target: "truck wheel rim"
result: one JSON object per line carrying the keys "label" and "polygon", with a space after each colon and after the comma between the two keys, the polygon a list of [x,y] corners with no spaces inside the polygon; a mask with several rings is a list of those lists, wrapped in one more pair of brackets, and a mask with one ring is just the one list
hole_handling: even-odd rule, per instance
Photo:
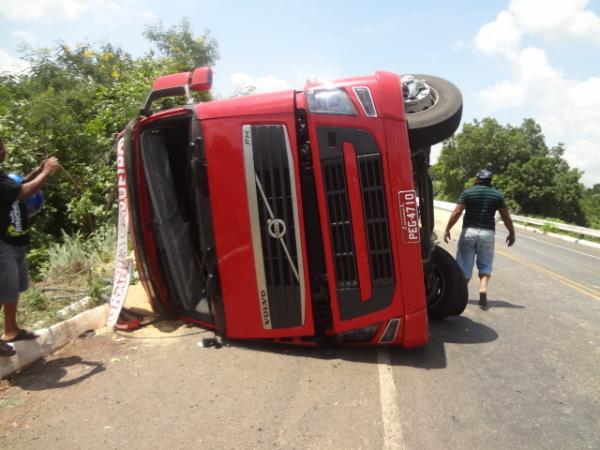
{"label": "truck wheel rim", "polygon": [[416,79],[413,75],[401,75],[401,80],[404,102],[405,113],[418,113],[429,109],[436,105],[439,99],[439,95],[436,90],[431,87],[425,80]]}
{"label": "truck wheel rim", "polygon": [[446,281],[444,275],[440,269],[436,266],[432,267],[432,272],[431,276],[435,279],[435,284],[434,289],[430,290],[427,294],[427,303],[429,308],[432,308],[439,304],[439,303],[443,298],[445,294],[446,286]]}

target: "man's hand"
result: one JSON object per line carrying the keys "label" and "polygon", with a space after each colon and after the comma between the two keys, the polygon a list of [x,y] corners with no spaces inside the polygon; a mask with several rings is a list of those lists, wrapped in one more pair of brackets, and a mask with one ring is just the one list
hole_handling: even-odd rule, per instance
{"label": "man's hand", "polygon": [[57,169],[59,166],[59,162],[57,158],[55,157],[51,157],[43,161],[42,166],[42,171],[43,171],[49,174],[47,175],[52,175]]}
{"label": "man's hand", "polygon": [[444,234],[443,238],[445,243],[448,243],[450,240],[451,239],[450,230],[446,229],[444,232]]}
{"label": "man's hand", "polygon": [[18,196],[19,200],[25,200],[36,192],[40,190],[47,180],[56,170],[60,165],[58,159],[55,157],[51,157],[43,162],[41,171],[30,180],[26,181],[22,186],[21,191]]}
{"label": "man's hand", "polygon": [[513,245],[516,239],[514,233],[509,233],[506,239],[507,244],[509,247]]}
{"label": "man's hand", "polygon": [[444,232],[444,240],[447,244],[451,239],[450,232],[451,229],[461,216],[465,208],[465,205],[461,203],[458,203],[455,208],[452,212],[449,219]]}

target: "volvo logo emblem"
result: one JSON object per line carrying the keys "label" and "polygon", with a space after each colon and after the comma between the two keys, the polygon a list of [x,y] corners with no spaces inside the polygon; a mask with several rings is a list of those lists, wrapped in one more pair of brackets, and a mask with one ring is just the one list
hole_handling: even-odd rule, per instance
{"label": "volvo logo emblem", "polygon": [[280,219],[269,219],[267,222],[267,229],[268,233],[272,238],[277,239],[282,239],[285,235],[287,230],[286,225],[284,221]]}

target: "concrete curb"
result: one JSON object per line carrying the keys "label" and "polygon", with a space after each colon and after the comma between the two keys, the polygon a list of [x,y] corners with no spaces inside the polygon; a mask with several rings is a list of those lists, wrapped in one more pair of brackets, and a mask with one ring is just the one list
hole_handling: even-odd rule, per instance
{"label": "concrete curb", "polygon": [[16,355],[9,358],[4,357],[0,357],[0,378],[3,378],[52,353],[74,340],[89,330],[96,330],[106,325],[109,307],[105,304],[79,314],[72,318],[54,325],[48,328],[35,331],[39,336],[36,340],[26,341],[20,341],[13,344],[17,352]]}

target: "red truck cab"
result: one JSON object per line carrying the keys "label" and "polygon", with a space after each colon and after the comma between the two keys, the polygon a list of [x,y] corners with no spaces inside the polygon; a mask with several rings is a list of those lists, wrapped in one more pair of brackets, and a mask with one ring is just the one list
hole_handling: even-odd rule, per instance
{"label": "red truck cab", "polygon": [[[158,78],[139,117],[124,132],[127,185],[133,236],[140,276],[155,310],[202,325],[226,338],[264,340],[310,345],[326,342],[418,346],[427,343],[428,303],[432,309],[431,295],[439,295],[440,286],[428,287],[428,280],[437,276],[428,263],[433,252],[431,217],[425,225],[420,215],[428,215],[431,194],[414,171],[415,147],[430,149],[427,142],[412,143],[405,111],[407,88],[398,75],[386,72],[324,84],[310,83],[301,91],[294,90],[196,103],[189,93],[211,89],[212,73],[207,67],[192,71]],[[188,104],[156,112],[151,110],[157,99],[168,96],[185,96]],[[446,315],[457,313],[459,306],[446,307]]]}

